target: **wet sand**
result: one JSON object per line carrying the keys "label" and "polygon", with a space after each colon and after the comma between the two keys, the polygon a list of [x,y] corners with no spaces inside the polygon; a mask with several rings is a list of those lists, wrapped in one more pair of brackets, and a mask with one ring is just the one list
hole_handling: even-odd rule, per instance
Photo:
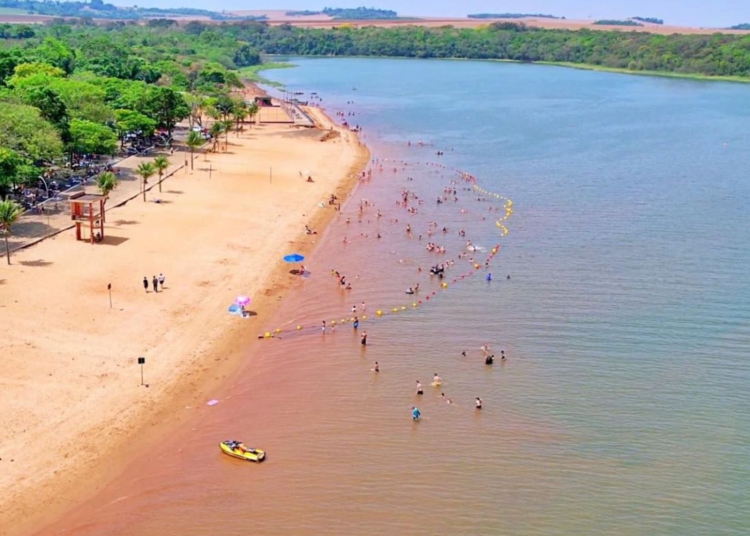
{"label": "wet sand", "polygon": [[[13,255],[13,265],[0,268],[0,303],[5,331],[0,347],[4,356],[0,394],[0,497],[0,534],[25,534],[95,493],[104,482],[118,473],[138,448],[179,423],[186,409],[205,405],[204,393],[241,364],[245,349],[256,337],[259,325],[298,281],[280,258],[291,252],[310,253],[320,235],[305,236],[304,225],[323,230],[336,211],[325,203],[331,193],[344,197],[369,157],[366,149],[347,129],[332,137],[326,130],[332,126],[322,114],[316,114],[322,129],[296,130],[286,126],[261,126],[230,134],[228,151],[194,159],[195,171],[181,171],[164,183],[159,204],[136,199],[107,213],[106,242],[95,245],[75,241],[72,230]],[[250,318],[228,315],[227,310],[239,293],[253,296]],[[160,292],[144,291],[141,280],[163,273],[167,281]],[[141,386],[138,356],[145,356],[145,386]],[[309,184],[300,175],[308,171],[315,181]],[[106,290],[112,283],[112,309]]]}

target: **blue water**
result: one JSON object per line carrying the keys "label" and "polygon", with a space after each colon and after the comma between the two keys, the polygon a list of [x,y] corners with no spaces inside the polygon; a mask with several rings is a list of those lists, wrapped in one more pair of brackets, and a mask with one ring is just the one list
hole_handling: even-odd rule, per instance
{"label": "blue water", "polygon": [[[328,110],[357,111],[348,121],[362,126],[375,154],[398,155],[412,162],[435,161],[432,149],[405,148],[406,142],[421,140],[447,152],[440,162],[475,173],[483,187],[508,195],[516,204],[497,270],[512,275],[512,284],[499,283],[488,293],[479,282],[464,311],[466,294],[445,308],[451,318],[433,319],[437,324],[478,338],[491,337],[497,348],[511,348],[513,357],[525,361],[522,388],[505,381],[503,405],[549,425],[562,437],[543,446],[525,445],[525,456],[538,447],[547,478],[548,493],[530,492],[527,497],[540,511],[525,511],[523,533],[694,534],[746,534],[750,532],[750,280],[748,149],[750,145],[750,86],[643,77],[549,67],[485,62],[370,59],[293,59],[298,68],[268,72],[291,90],[320,93]],[[497,242],[497,231],[489,224],[477,243]],[[552,510],[557,521],[534,526],[534,516],[544,520]],[[518,478],[519,487],[535,485]]]}
{"label": "blue water", "polygon": [[[141,536],[227,534],[367,536],[374,535],[750,535],[750,267],[748,151],[750,147],[750,86],[630,76],[538,66],[482,62],[367,59],[294,59],[299,67],[267,73],[293,91],[318,92],[329,112],[348,112],[377,159],[372,180],[359,185],[330,228],[315,237],[321,244],[305,262],[310,277],[299,278],[275,318],[252,318],[249,329],[282,330],[279,337],[258,342],[242,371],[215,394],[223,402],[194,416],[172,440],[181,449],[144,455],[79,516],[74,533]],[[448,290],[418,269],[443,260],[423,248],[428,239],[446,246],[449,259],[465,248],[458,227],[477,245],[502,247],[490,266],[495,279],[489,284],[482,273],[460,279],[470,268],[466,259],[448,271]],[[508,235],[500,237],[489,203],[458,187],[459,202],[433,203],[454,176],[436,163],[474,173],[482,187],[514,200]],[[219,454],[216,444],[229,436],[244,439],[270,453],[265,464],[248,467]],[[348,324],[322,335],[319,323],[350,316],[350,307],[366,301],[368,318],[356,333]],[[394,206],[404,187],[426,200],[416,216]],[[485,367],[479,347],[486,342],[509,355],[506,363]],[[354,289],[341,291],[330,269],[346,274]],[[362,197],[376,202],[359,218],[357,204]],[[430,220],[440,223],[435,236],[423,240]],[[410,407],[419,404],[422,422],[412,424]],[[439,390],[429,385],[435,371],[445,380]],[[402,292],[417,282],[422,286],[417,298]],[[426,387],[422,398],[415,395],[416,379]],[[473,410],[476,395],[485,401],[481,412]],[[358,342],[364,329],[370,335],[365,349]],[[407,221],[417,236],[406,236]]]}

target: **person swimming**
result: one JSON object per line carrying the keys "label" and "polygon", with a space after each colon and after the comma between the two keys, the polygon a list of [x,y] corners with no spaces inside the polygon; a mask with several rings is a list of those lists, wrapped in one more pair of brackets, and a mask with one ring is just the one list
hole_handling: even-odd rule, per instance
{"label": "person swimming", "polygon": [[492,355],[488,355],[485,359],[485,364],[488,365],[492,365],[494,362],[494,354]]}
{"label": "person swimming", "polygon": [[422,385],[418,379],[416,382],[416,394],[419,395],[423,395],[423,389]]}
{"label": "person swimming", "polygon": [[450,405],[451,403],[452,405],[452,401],[451,399],[446,397],[444,393],[441,393],[441,399],[445,400],[446,403]]}
{"label": "person swimming", "polygon": [[420,419],[421,415],[421,413],[419,409],[415,406],[414,406],[410,409],[412,409],[412,417],[414,421],[418,421]]}

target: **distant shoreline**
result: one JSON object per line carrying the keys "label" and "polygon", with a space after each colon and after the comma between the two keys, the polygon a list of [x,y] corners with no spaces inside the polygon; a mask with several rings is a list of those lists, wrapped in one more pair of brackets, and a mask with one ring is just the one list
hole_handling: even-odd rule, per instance
{"label": "distant shoreline", "polygon": [[694,73],[681,73],[643,70],[642,71],[588,64],[578,64],[570,62],[550,62],[544,61],[528,62],[506,59],[448,58],[418,58],[399,56],[330,56],[307,55],[303,56],[291,55],[268,55],[275,61],[250,68],[255,78],[247,78],[249,81],[276,87],[283,87],[281,83],[257,75],[260,71],[296,67],[294,63],[277,59],[294,57],[320,59],[336,59],[340,58],[359,59],[386,59],[409,60],[446,61],[465,61],[494,62],[518,64],[551,66],[571,68],[581,70],[606,72],[619,74],[669,78],[713,82],[729,82],[746,84],[750,82],[750,77],[746,78],[737,76],[711,76]]}

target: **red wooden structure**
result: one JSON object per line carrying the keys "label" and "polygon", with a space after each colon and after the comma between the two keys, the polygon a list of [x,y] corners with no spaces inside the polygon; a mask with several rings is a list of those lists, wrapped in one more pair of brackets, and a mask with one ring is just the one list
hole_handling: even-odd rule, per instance
{"label": "red wooden structure", "polygon": [[[94,242],[101,241],[104,237],[105,210],[104,206],[108,197],[103,195],[87,194],[80,197],[69,200],[71,208],[71,219],[75,222],[76,234],[76,240],[89,240],[92,245]],[[84,237],[82,229],[88,227],[89,232],[88,237]]]}

